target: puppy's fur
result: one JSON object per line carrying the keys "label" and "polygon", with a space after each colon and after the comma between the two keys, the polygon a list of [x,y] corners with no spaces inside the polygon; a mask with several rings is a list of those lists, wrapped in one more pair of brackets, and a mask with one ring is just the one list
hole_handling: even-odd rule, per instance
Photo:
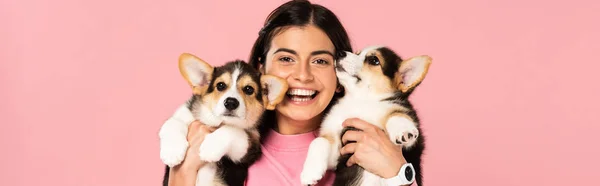
{"label": "puppy's fur", "polygon": [[201,59],[185,52],[179,59],[179,68],[182,75],[192,88],[193,96],[183,105],[179,108],[171,118],[164,123],[159,132],[160,142],[160,156],[163,162],[167,165],[163,185],[167,184],[169,167],[174,167],[183,161],[189,144],[186,138],[189,124],[194,120],[198,120],[204,124],[219,128],[206,136],[200,147],[199,152],[200,159],[209,162],[199,170],[196,185],[202,185],[218,186],[225,185],[232,186],[243,185],[246,178],[248,167],[260,157],[261,153],[259,141],[258,125],[265,110],[273,110],[277,104],[283,100],[288,86],[286,80],[270,75],[261,75],[259,71],[253,68],[249,64],[239,60],[229,62],[219,67],[213,67]]}
{"label": "puppy's fur", "polygon": [[431,58],[427,56],[417,56],[404,61],[393,51],[387,47],[377,46],[372,46],[366,48],[357,54],[346,52],[336,65],[336,70],[339,81],[345,90],[345,95],[330,110],[321,126],[319,137],[311,143],[301,176],[302,185],[312,185],[322,178],[327,169],[336,169],[336,175],[334,185],[346,186],[373,185],[380,185],[382,179],[378,176],[365,170],[356,164],[348,168],[345,164],[351,155],[340,157],[340,150],[342,146],[341,137],[348,129],[342,128],[343,121],[349,118],[359,118],[375,125],[385,131],[391,141],[397,145],[401,145],[405,159],[415,167],[417,185],[422,185],[421,164],[421,158],[424,148],[424,139],[416,112],[408,99],[413,90],[421,83],[425,76],[431,63]]}

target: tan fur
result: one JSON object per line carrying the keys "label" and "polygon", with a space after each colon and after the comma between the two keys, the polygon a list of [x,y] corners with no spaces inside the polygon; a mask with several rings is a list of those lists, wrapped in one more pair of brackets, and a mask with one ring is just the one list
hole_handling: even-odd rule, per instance
{"label": "tan fur", "polygon": [[[268,75],[262,75],[261,78],[261,83],[264,91],[263,92],[263,102],[266,110],[273,110],[277,107],[275,106],[280,103],[284,99],[288,86],[287,81],[283,79],[276,76]],[[270,91],[266,84],[267,81],[274,81],[272,80],[279,81],[282,86],[281,91],[279,93],[273,101],[269,101],[268,97],[267,96],[268,91]]]}
{"label": "tan fur", "polygon": [[[383,67],[388,63],[379,50],[374,50],[369,52],[366,56],[376,56],[380,63],[378,66],[368,65],[368,57],[366,57],[364,62],[363,62],[365,66],[361,69],[361,75],[366,79],[376,80],[370,88],[374,91],[380,93],[390,93],[395,91],[399,89],[405,92],[423,79],[431,62],[431,58],[425,56],[416,56],[419,57],[427,57],[426,59],[428,59],[425,71],[421,74],[420,78],[409,86],[404,86],[401,81],[402,81],[402,77],[400,73],[403,68],[407,68],[408,61],[416,59],[415,57],[409,59],[401,63],[400,69],[398,70],[397,74],[393,80],[391,80],[386,76],[384,75],[382,67]],[[399,105],[391,110],[389,115],[380,122],[383,129],[387,128],[386,127],[387,121],[390,117],[400,115],[409,119],[411,118],[404,113],[408,112],[408,109]]]}
{"label": "tan fur", "polygon": [[[372,52],[372,55],[374,55],[378,58],[380,62],[380,66],[383,66],[381,67],[385,66],[385,65],[387,62],[379,50],[374,50],[376,51]],[[382,70],[381,73],[383,74]]]}
{"label": "tan fur", "polygon": [[[401,107],[396,108],[399,110],[393,110],[383,119],[381,123],[382,123],[382,127],[385,131],[387,128],[387,121],[391,118],[396,116],[397,117],[404,117],[411,121],[412,121],[411,117],[406,114],[406,112],[410,111],[407,108],[403,107],[399,106]],[[386,132],[387,134],[387,131]]]}
{"label": "tan fur", "polygon": [[221,177],[217,176],[216,175],[213,181],[213,185],[211,186],[227,186],[225,182],[223,181]]}
{"label": "tan fur", "polygon": [[249,135],[250,143],[260,143],[260,135],[258,131],[257,130],[253,130],[249,132]]}
{"label": "tan fur", "polygon": [[[253,90],[258,90],[258,85],[254,82],[250,76],[246,75],[245,75],[239,78],[238,90],[242,91],[244,87],[249,86],[253,88],[255,89]],[[248,95],[244,94],[244,96],[253,96],[256,92],[251,95]]]}
{"label": "tan fur", "polygon": [[[242,75],[239,79],[238,81],[237,90],[243,98],[244,103],[245,101],[247,116],[246,114],[246,119],[248,123],[257,123],[264,111],[264,109],[260,102],[256,99],[256,93],[257,95],[259,89],[258,84],[255,83],[250,76],[246,75]],[[248,95],[243,91],[246,86],[251,86],[254,90],[254,92],[250,95]]]}
{"label": "tan fur", "polygon": [[336,141],[335,140],[332,134],[324,134],[319,136],[322,137],[328,140],[331,145],[334,145]]}
{"label": "tan fur", "polygon": [[[402,92],[406,92],[411,89],[425,78],[425,76],[428,72],[430,66],[432,62],[432,58],[428,56],[422,55],[424,56],[418,56],[410,58],[402,62],[400,66],[396,76],[395,77],[394,82],[400,91],[401,90]],[[414,60],[418,60],[420,59],[424,59],[425,61],[425,65],[424,70],[415,81],[411,82],[403,82],[403,78],[402,77],[401,72],[406,71],[407,68],[411,68],[410,63],[410,61]]]}
{"label": "tan fur", "polygon": [[194,94],[199,95],[203,95],[208,87],[208,84],[196,85],[193,84],[190,79],[185,69],[185,64],[188,62],[195,62],[199,63],[203,67],[202,68],[207,70],[208,76],[209,79],[212,74],[213,67],[209,64],[200,58],[188,53],[184,53],[180,55],[178,64],[180,72],[183,77],[188,83],[192,89],[193,93]]}
{"label": "tan fur", "polygon": [[[209,107],[212,108],[219,103],[216,103],[223,94],[232,87],[231,82],[232,82],[230,73],[227,72],[225,73],[215,79],[215,83],[212,85],[214,90],[210,93],[206,93],[206,89],[204,93],[204,95],[201,99],[204,104],[208,104]],[[227,87],[226,89],[222,91],[218,91],[216,87],[219,82],[221,82],[225,83]]]}
{"label": "tan fur", "polygon": [[369,79],[377,79],[370,88],[374,91],[380,93],[387,93],[392,92],[396,89],[393,83],[389,78],[385,76],[383,72],[382,67],[387,63],[381,54],[378,50],[374,50],[365,56],[375,56],[379,59],[380,65],[376,66],[370,65],[367,62],[368,58],[365,58],[364,64],[365,66],[361,69],[361,73],[364,78]]}

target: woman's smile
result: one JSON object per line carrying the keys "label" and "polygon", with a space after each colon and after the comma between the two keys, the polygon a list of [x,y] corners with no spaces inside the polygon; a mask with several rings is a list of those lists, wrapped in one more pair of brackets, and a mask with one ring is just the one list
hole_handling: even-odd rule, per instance
{"label": "woman's smile", "polygon": [[296,105],[308,105],[314,103],[319,92],[315,90],[308,89],[302,88],[295,88],[291,87],[288,91],[286,95],[286,101]]}

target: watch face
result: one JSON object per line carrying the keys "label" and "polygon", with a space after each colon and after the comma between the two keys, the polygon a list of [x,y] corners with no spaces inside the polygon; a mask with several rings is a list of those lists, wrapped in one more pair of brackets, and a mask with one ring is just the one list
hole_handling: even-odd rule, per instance
{"label": "watch face", "polygon": [[413,169],[409,167],[408,166],[405,170],[405,175],[406,179],[410,181],[411,180],[413,179]]}

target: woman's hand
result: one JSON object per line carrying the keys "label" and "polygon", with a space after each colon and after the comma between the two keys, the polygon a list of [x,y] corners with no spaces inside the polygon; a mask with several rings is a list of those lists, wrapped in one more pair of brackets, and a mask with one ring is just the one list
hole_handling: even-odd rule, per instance
{"label": "woman's hand", "polygon": [[216,128],[207,126],[198,121],[193,121],[189,126],[188,130],[187,139],[189,146],[184,159],[181,164],[176,166],[171,169],[171,173],[169,179],[169,186],[190,185],[195,185],[197,172],[206,162],[200,160],[199,153],[200,146],[202,143],[206,135],[216,130]]}
{"label": "woman's hand", "polygon": [[189,145],[185,158],[181,164],[182,168],[188,168],[198,171],[206,162],[200,160],[199,153],[200,146],[202,143],[206,135],[212,133],[216,128],[207,126],[198,121],[194,121],[189,125],[187,138]]}
{"label": "woman's hand", "polygon": [[[401,146],[398,146],[391,142],[386,133],[381,129],[374,125],[360,119],[352,118],[353,119],[348,119],[343,122],[343,127],[353,127],[362,131],[348,130],[342,137],[342,143],[347,145],[344,145],[340,151],[341,155],[347,154],[353,154],[346,163],[349,166],[357,164],[366,170],[384,178],[390,178],[397,175],[402,165],[407,162],[403,156]],[[349,141],[354,141],[357,143],[352,143],[346,144]]]}

